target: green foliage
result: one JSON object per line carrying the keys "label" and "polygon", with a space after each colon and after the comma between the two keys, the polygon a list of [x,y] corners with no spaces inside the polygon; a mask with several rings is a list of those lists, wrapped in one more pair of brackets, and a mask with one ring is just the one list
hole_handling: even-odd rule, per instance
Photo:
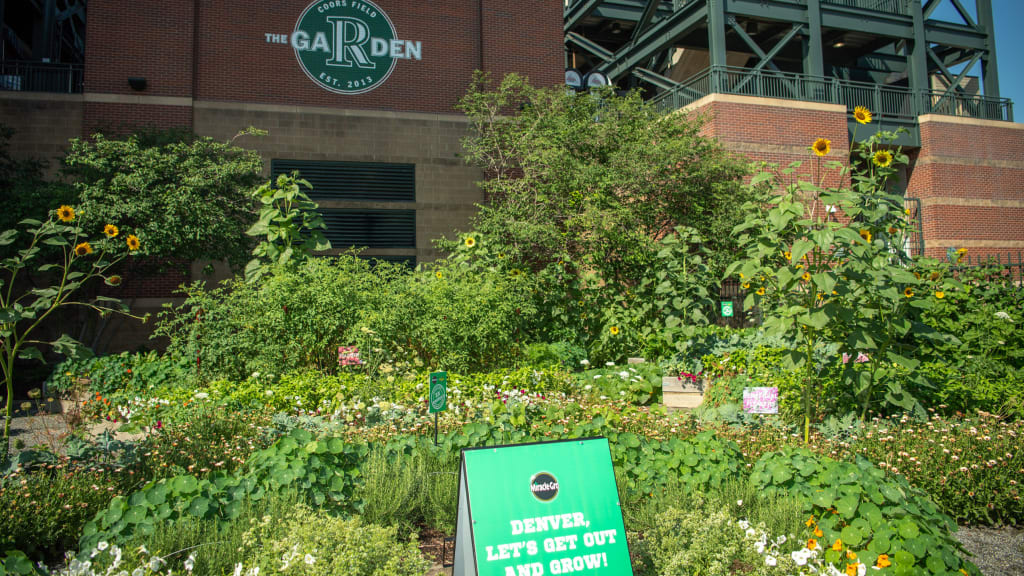
{"label": "green foliage", "polygon": [[585,393],[603,399],[612,398],[624,400],[633,404],[642,405],[661,402],[662,371],[655,365],[646,363],[618,367],[614,366],[600,368],[583,372],[579,376],[579,384]]}
{"label": "green foliage", "polygon": [[582,268],[596,270],[610,284],[629,286],[639,277],[658,249],[654,241],[682,222],[709,238],[723,239],[719,246],[728,245],[728,230],[740,219],[736,194],[741,194],[737,180],[745,169],[712,140],[699,136],[700,123],[683,113],[664,116],[643,102],[638,92],[619,98],[608,92],[577,94],[557,88],[540,89],[530,86],[524,78],[511,74],[493,89],[488,76],[478,75],[458,107],[469,117],[473,133],[464,140],[467,161],[484,169],[491,178],[480,185],[492,200],[475,220],[475,228],[490,238],[500,240],[508,257],[535,270],[566,257]]}
{"label": "green foliage", "polygon": [[236,280],[229,281],[222,287],[209,290],[200,282],[186,288],[184,302],[161,313],[155,334],[171,339],[167,350],[175,356],[193,359],[196,365],[195,376],[201,381],[222,378],[238,381],[246,380],[253,373],[278,374],[301,368],[315,367],[326,370],[337,365],[337,347],[351,343],[362,310],[369,307],[368,300],[387,290],[387,280],[398,274],[397,268],[382,264],[372,270],[366,261],[350,255],[337,258],[310,259],[298,265],[295,270],[281,272],[267,277],[259,285]]}
{"label": "green foliage", "polygon": [[19,548],[34,558],[59,558],[63,551],[74,547],[83,527],[97,512],[107,506],[112,497],[122,492],[120,478],[111,470],[74,466],[54,460],[47,465],[0,478],[0,552]]}
{"label": "green foliage", "polygon": [[[27,219],[19,223],[25,230],[11,229],[0,232],[0,246],[23,246],[16,254],[0,261],[0,367],[5,383],[5,418],[0,465],[8,459],[11,420],[13,416],[15,363],[19,359],[46,361],[36,344],[48,344],[55,352],[69,356],[92,354],[84,346],[64,333],[51,342],[38,340],[42,323],[55,312],[71,306],[79,306],[104,314],[116,312],[128,315],[127,308],[117,299],[105,296],[97,296],[89,300],[75,301],[82,288],[100,279],[113,286],[120,284],[120,277],[109,271],[126,257],[130,248],[114,238],[118,234],[116,226],[108,222],[106,233],[100,225],[90,235],[76,220],[76,211],[68,205],[49,212],[46,221]],[[53,246],[57,263],[43,262],[42,246]],[[25,242],[17,243],[20,235],[27,238]]]}
{"label": "green foliage", "polygon": [[187,261],[226,259],[234,265],[241,264],[249,251],[248,240],[244,233],[254,218],[250,192],[259,180],[263,162],[257,153],[202,137],[160,142],[153,139],[143,142],[137,135],[116,141],[96,134],[92,141],[73,139],[65,160],[66,169],[79,195],[86,227],[101,229],[105,223],[114,222],[126,229],[132,229],[143,243],[138,255]]}
{"label": "green foliage", "polygon": [[269,181],[252,193],[261,205],[258,220],[246,231],[247,235],[263,239],[252,251],[253,258],[245,268],[246,282],[254,282],[276,267],[292,265],[309,257],[316,251],[330,250],[331,245],[322,232],[327,227],[317,210],[318,205],[310,199],[299,185],[312,190],[312,186],[308,181],[298,178],[298,173],[294,172],[289,176],[282,173],[273,184]]}
{"label": "green foliage", "polygon": [[266,494],[282,490],[295,490],[316,505],[350,510],[353,503],[349,501],[359,474],[358,465],[367,452],[366,445],[348,443],[338,436],[314,438],[307,430],[295,429],[268,448],[255,453],[249,460],[246,473],[238,475],[215,473],[206,478],[184,475],[152,481],[128,497],[115,497],[107,509],[99,512],[83,529],[80,545],[85,551],[102,541],[119,541],[137,534],[149,535],[159,523],[173,523],[189,517],[213,519],[226,523],[237,519],[248,500],[261,500]]}
{"label": "green foliage", "polygon": [[779,573],[792,573],[797,569],[788,556],[780,554],[775,567],[768,566],[755,549],[752,538],[748,538],[745,529],[735,517],[714,505],[707,499],[701,496],[690,497],[685,507],[670,507],[657,516],[651,529],[645,533],[645,548],[650,554],[655,569],[653,573],[668,576],[686,576],[696,574],[730,574],[739,571],[745,574],[764,576]]}
{"label": "green foliage", "polygon": [[[912,390],[900,385],[906,378],[894,378],[901,367],[907,370],[916,387],[928,386],[913,352],[917,340],[927,338],[940,339],[939,333],[920,321],[920,311],[931,307],[935,299],[920,277],[914,275],[908,258],[901,251],[909,230],[901,197],[886,193],[886,182],[897,174],[895,165],[882,167],[871,162],[880,145],[895,137],[891,133],[880,133],[864,144],[854,143],[853,154],[864,168],[849,170],[838,163],[829,163],[843,178],[849,173],[851,188],[827,189],[800,179],[778,190],[782,186],[774,173],[763,172],[752,180],[752,186],[763,186],[770,192],[759,202],[746,205],[751,217],[736,229],[746,257],[730,266],[729,275],[737,274],[749,291],[743,306],[748,309],[756,305],[763,310],[765,331],[798,342],[783,358],[785,368],[802,372],[805,442],[809,431],[812,401],[825,366],[814,359],[829,343],[838,343],[842,352],[854,357],[864,353],[867,363],[849,362],[842,376],[858,401],[861,418],[866,419],[869,409],[877,404],[924,413]],[[823,206],[835,206],[850,221],[840,222]],[[800,165],[796,163],[780,172],[787,179]],[[907,162],[906,156],[896,149],[895,164]]]}
{"label": "green foliage", "polygon": [[845,563],[847,551],[855,552],[857,560],[868,566],[875,565],[879,555],[886,554],[893,559],[893,574],[945,574],[963,569],[978,575],[976,566],[961,559],[964,549],[952,534],[957,528],[952,518],[946,515],[921,491],[912,487],[901,476],[890,476],[864,458],[858,458],[855,463],[835,461],[825,456],[817,456],[804,448],[785,448],[761,457],[751,470],[750,483],[767,494],[780,493],[798,496],[810,518],[807,522],[808,537],[814,537],[813,528],[820,531],[818,538],[825,551],[824,559],[834,564]]}
{"label": "green foliage", "polygon": [[48,393],[66,394],[78,387],[83,380],[88,380],[88,391],[110,398],[120,395],[131,396],[152,394],[156,391],[185,385],[190,367],[186,360],[150,351],[143,353],[123,352],[119,354],[85,358],[68,358],[57,365],[44,384]]}
{"label": "green foliage", "polygon": [[354,576],[421,576],[431,565],[419,552],[415,539],[408,542],[398,541],[396,527],[384,527],[363,521],[358,517],[347,519],[330,516],[321,511],[300,504],[290,513],[272,523],[258,523],[249,534],[243,553],[249,558],[243,564],[243,570],[251,570],[257,566],[267,573],[299,574],[313,576],[342,574]]}
{"label": "green foliage", "polygon": [[557,366],[570,371],[579,370],[582,366],[581,362],[587,358],[586,350],[579,346],[569,342],[561,341],[552,343],[535,343],[528,346],[525,352],[525,359],[528,365],[537,367],[546,366]]}

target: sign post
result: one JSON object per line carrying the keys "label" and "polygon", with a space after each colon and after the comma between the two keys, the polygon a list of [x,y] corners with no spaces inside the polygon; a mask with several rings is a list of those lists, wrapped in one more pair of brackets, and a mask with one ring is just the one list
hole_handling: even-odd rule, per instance
{"label": "sign post", "polygon": [[447,409],[447,372],[432,372],[429,377],[429,413],[435,414],[435,447],[438,442],[438,413]]}
{"label": "sign post", "polygon": [[453,576],[541,576],[580,573],[596,576],[632,576],[632,570],[608,442],[604,437],[550,442],[464,449],[461,459]]}

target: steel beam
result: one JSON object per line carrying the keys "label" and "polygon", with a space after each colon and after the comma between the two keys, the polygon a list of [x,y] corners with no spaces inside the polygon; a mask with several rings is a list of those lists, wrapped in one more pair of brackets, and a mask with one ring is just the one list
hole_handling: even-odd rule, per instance
{"label": "steel beam", "polygon": [[758,70],[767,64],[774,70],[779,71],[778,67],[771,61],[771,56],[767,55],[760,47],[746,32],[738,23],[734,16],[729,16],[727,19],[728,23],[736,33],[754,52],[760,59],[756,67]]}
{"label": "steel beam", "polygon": [[808,36],[805,41],[803,70],[804,74],[816,77],[824,77],[824,62],[822,32],[822,22],[820,0],[807,0]]}
{"label": "steel beam", "polygon": [[591,54],[596,56],[606,62],[611,61],[614,55],[612,52],[592,41],[575,32],[568,32],[565,36],[565,43],[575,45]]}
{"label": "steel beam", "polygon": [[999,87],[995,43],[995,28],[991,0],[976,0],[976,5],[980,28],[985,31],[988,45],[982,59],[983,90],[986,97],[999,98]]}
{"label": "steel beam", "polygon": [[680,84],[649,69],[637,67],[632,70],[632,74],[638,78],[654,85],[664,90],[671,90],[675,88]]}
{"label": "steel beam", "polygon": [[596,9],[601,4],[603,0],[575,0],[565,11],[565,21],[563,31],[568,32],[577,26]]}
{"label": "steel beam", "polygon": [[661,3],[661,0],[647,0],[647,3],[632,33],[630,41],[635,41],[639,38],[643,31],[647,29],[651,22]]}
{"label": "steel beam", "polygon": [[661,20],[649,28],[639,39],[620,48],[614,55],[613,61],[601,64],[596,68],[613,82],[625,75],[633,68],[640,65],[653,55],[670,47],[677,38],[690,32],[705,22],[708,13],[707,4],[695,2],[682,7],[669,17]]}

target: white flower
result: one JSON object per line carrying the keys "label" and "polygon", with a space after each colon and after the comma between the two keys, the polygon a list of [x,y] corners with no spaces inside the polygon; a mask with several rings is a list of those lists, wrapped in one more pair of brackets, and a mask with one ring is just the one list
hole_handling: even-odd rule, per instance
{"label": "white flower", "polygon": [[308,565],[312,565],[315,563],[316,559],[310,554],[306,554],[304,558],[304,562]]}
{"label": "white flower", "polygon": [[194,398],[199,399],[205,399],[209,397],[209,394],[205,392],[197,392],[194,396]]}
{"label": "white flower", "polygon": [[628,371],[622,371],[617,374],[623,379],[627,379],[630,375]]}
{"label": "white flower", "polygon": [[268,396],[268,397],[273,395],[274,393],[275,392],[271,389],[269,389],[265,391],[265,395]]}
{"label": "white flower", "polygon": [[737,524],[740,528],[745,530],[749,529],[749,523],[747,520],[743,519],[738,521]]}
{"label": "white flower", "polygon": [[234,569],[233,576],[241,576],[242,571],[243,567],[242,563],[239,563],[235,565]]}
{"label": "white flower", "polygon": [[588,384],[583,388],[586,390],[590,390],[592,389],[592,385]]}
{"label": "white flower", "polygon": [[999,311],[995,313],[995,317],[1005,320],[1012,320],[1011,316],[1007,313],[1003,311]]}
{"label": "white flower", "polygon": [[620,391],[620,396],[625,396],[626,394],[626,392],[624,391]]}
{"label": "white flower", "polygon": [[602,376],[600,374],[597,374],[595,375],[594,376],[595,381],[596,379],[600,379]]}
{"label": "white flower", "polygon": [[599,399],[603,400],[607,400],[608,398],[607,396],[603,395],[599,397],[601,398]]}
{"label": "white flower", "polygon": [[777,545],[781,545],[784,544],[787,540],[787,538],[784,534],[779,536],[776,540]]}
{"label": "white flower", "polygon": [[755,535],[756,533],[756,531],[752,528],[747,528],[745,532],[746,535],[751,537]]}
{"label": "white flower", "polygon": [[145,572],[144,568],[143,567],[139,567],[132,571],[131,576],[144,576]]}
{"label": "white flower", "polygon": [[584,366],[589,366],[590,364],[589,360],[585,359],[584,359],[580,361],[580,364]]}
{"label": "white flower", "polygon": [[195,561],[195,555],[191,553],[184,563],[184,567],[186,571],[191,573],[194,567]]}
{"label": "white flower", "polygon": [[739,500],[737,500],[737,506],[740,506],[740,508],[743,504],[743,500],[741,499]]}
{"label": "white flower", "polygon": [[864,563],[858,562],[857,567],[858,576],[865,576],[867,569],[866,565]]}
{"label": "white flower", "polygon": [[805,549],[792,552],[791,557],[795,564],[799,566],[805,566],[808,560]]}
{"label": "white flower", "polygon": [[760,541],[759,541],[755,543],[755,549],[758,554],[762,554],[765,550],[765,546],[764,542]]}
{"label": "white flower", "polygon": [[765,561],[766,565],[771,566],[776,566],[777,562],[776,558],[770,555],[765,556]]}
{"label": "white flower", "polygon": [[145,545],[140,545],[138,549],[138,553],[142,555],[146,555],[150,553],[149,552]]}
{"label": "white flower", "polygon": [[615,366],[615,363],[610,361],[609,361],[605,363],[605,365],[611,367],[611,366]]}
{"label": "white flower", "polygon": [[155,556],[149,561],[149,567],[151,571],[155,572],[159,572],[162,567],[166,563],[161,557]]}

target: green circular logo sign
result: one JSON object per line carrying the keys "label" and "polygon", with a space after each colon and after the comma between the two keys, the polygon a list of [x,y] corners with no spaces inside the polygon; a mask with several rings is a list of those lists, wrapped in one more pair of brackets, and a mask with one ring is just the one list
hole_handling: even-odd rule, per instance
{"label": "green circular logo sign", "polygon": [[306,75],[318,85],[332,92],[349,95],[365,93],[381,85],[391,74],[395,67],[397,59],[420,59],[420,43],[399,40],[391,21],[385,12],[370,0],[317,0],[309,5],[299,17],[290,39],[296,58]]}

